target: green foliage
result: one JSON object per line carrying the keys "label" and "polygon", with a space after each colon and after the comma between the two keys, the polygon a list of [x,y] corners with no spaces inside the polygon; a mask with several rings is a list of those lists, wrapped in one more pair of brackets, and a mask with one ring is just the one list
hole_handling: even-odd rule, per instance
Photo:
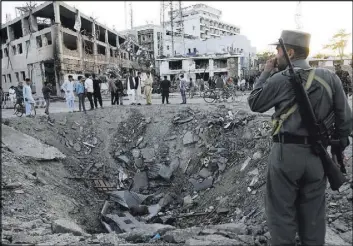
{"label": "green foliage", "polygon": [[349,38],[351,34],[346,32],[344,29],[340,29],[336,34],[334,34],[331,40],[331,43],[328,44],[324,46],[324,49],[330,49],[337,52],[341,60],[343,60],[344,54],[344,50],[347,44]]}
{"label": "green foliage", "polygon": [[265,64],[267,60],[269,60],[271,58],[275,57],[276,54],[274,52],[268,51],[264,51],[266,52],[259,53],[257,54],[258,60],[258,64]]}

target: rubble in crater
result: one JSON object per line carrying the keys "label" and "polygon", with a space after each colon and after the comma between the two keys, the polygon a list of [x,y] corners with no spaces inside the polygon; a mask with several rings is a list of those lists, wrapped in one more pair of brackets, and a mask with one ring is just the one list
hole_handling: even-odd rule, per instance
{"label": "rubble in crater", "polygon": [[[55,215],[47,218],[43,215],[40,227],[32,226],[20,230],[27,235],[18,239],[17,235],[10,233],[5,224],[3,242],[12,243],[54,243],[66,234],[68,245],[81,245],[106,243],[110,245],[116,245],[126,243],[148,245],[169,244],[202,245],[267,245],[270,238],[264,212],[264,196],[266,180],[266,162],[272,142],[269,135],[271,130],[270,118],[258,116],[241,111],[234,111],[221,105],[215,110],[206,112],[197,108],[185,107],[176,113],[164,111],[164,115],[159,112],[155,114],[147,110],[143,112],[136,109],[129,110],[123,119],[117,120],[113,116],[82,119],[65,117],[57,120],[52,125],[40,120],[34,129],[23,128],[21,123],[11,125],[20,130],[26,129],[32,137],[38,134],[42,141],[57,148],[68,157],[63,162],[68,180],[63,183],[68,189],[76,182],[79,191],[66,194],[81,201],[72,209],[73,213],[62,217]],[[352,179],[343,186],[340,193],[327,190],[327,202],[328,242],[333,243],[352,243]],[[6,178],[3,183],[7,197],[13,191],[19,196],[27,192],[22,182]],[[50,182],[35,176],[27,180],[51,186]],[[83,217],[91,209],[92,218]],[[351,166],[348,170],[351,174]]]}

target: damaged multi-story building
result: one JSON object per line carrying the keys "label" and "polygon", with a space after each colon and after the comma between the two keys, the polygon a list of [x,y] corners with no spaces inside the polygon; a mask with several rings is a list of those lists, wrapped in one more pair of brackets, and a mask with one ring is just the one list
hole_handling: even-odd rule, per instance
{"label": "damaged multi-story building", "polygon": [[143,64],[139,64],[136,54],[140,46],[120,34],[74,8],[61,1],[48,1],[36,7],[22,11],[21,16],[9,21],[1,26],[1,50],[2,72],[2,87],[5,92],[12,86],[16,86],[18,81],[22,81],[27,77],[33,81],[32,90],[41,96],[41,87],[46,80],[53,84],[53,95],[58,95],[62,84],[69,74],[73,74],[75,78],[81,74],[91,73],[102,74],[108,69],[116,69],[123,72],[131,72],[135,70],[149,69]]}
{"label": "damaged multi-story building", "polygon": [[183,74],[188,78],[208,80],[209,77],[213,77],[215,75],[223,75],[233,77],[237,76],[244,77],[255,74],[258,69],[256,53],[256,48],[251,46],[251,42],[243,35],[238,35],[234,36],[226,36],[215,39],[201,40],[191,40],[187,41],[183,44],[178,43],[175,47],[175,51],[176,55],[172,58],[157,59],[160,69],[160,76],[166,76],[172,80],[178,75]]}

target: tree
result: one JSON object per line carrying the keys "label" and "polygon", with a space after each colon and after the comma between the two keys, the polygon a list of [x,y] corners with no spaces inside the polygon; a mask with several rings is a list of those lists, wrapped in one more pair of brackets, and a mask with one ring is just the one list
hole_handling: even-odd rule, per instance
{"label": "tree", "polygon": [[344,54],[344,50],[347,44],[349,38],[351,34],[346,32],[345,29],[341,29],[335,34],[334,34],[331,40],[331,43],[324,46],[324,49],[330,49],[337,52],[340,58],[342,62],[343,60]]}
{"label": "tree", "polygon": [[270,51],[264,51],[266,52],[259,53],[257,54],[258,60],[258,64],[265,64],[268,59],[269,61],[269,59],[274,57],[275,55],[275,53]]}
{"label": "tree", "polygon": [[328,59],[326,58],[330,57],[330,55],[319,53],[315,55],[311,58],[322,59]]}

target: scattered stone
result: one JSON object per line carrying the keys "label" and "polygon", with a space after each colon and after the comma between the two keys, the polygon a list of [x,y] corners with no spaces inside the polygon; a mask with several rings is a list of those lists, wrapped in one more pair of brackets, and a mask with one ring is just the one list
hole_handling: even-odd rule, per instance
{"label": "scattered stone", "polygon": [[218,207],[216,212],[219,214],[225,214],[229,213],[229,209],[228,208],[224,208],[220,207],[219,209]]}
{"label": "scattered stone", "polygon": [[203,168],[203,170],[202,168],[198,175],[203,178],[207,178],[211,176],[212,174],[207,168]]}
{"label": "scattered stone", "polygon": [[241,171],[242,171],[247,167],[251,160],[251,159],[249,156],[242,165],[242,166],[240,170]]}
{"label": "scattered stone", "polygon": [[134,159],[135,167],[139,169],[143,169],[144,167],[144,160],[141,158],[136,158]]}
{"label": "scattered stone", "polygon": [[136,148],[137,149],[133,149],[132,152],[132,156],[135,158],[139,158],[141,153],[141,151],[140,150]]}
{"label": "scattered stone", "polygon": [[128,165],[130,162],[129,158],[127,156],[123,155],[122,155],[118,157],[118,161],[119,160],[124,163]]}
{"label": "scattered stone", "polygon": [[330,224],[336,229],[341,232],[345,232],[349,230],[341,221],[337,220],[336,220]]}
{"label": "scattered stone", "polygon": [[142,142],[144,138],[145,137],[140,137],[137,142],[136,145],[137,148]]}
{"label": "scattered stone", "polygon": [[192,178],[188,180],[192,183],[192,184],[194,188],[195,191],[199,191],[204,190],[208,188],[212,187],[213,183],[213,177],[210,177],[204,180],[204,181],[200,183],[196,180]]}
{"label": "scattered stone", "polygon": [[259,151],[258,151],[254,153],[252,158],[253,160],[257,160],[262,158],[262,153]]}
{"label": "scattered stone", "polygon": [[149,161],[153,159],[155,157],[155,153],[154,148],[143,148],[145,149],[141,149],[141,153],[144,159]]}
{"label": "scattered stone", "polygon": [[147,189],[149,184],[148,181],[147,173],[145,172],[139,172],[137,173],[136,173],[133,179],[133,185],[131,190],[136,192],[140,192],[140,190]]}
{"label": "scattered stone", "polygon": [[166,138],[165,137],[165,141],[169,141],[174,140],[178,137],[174,135],[171,136]]}
{"label": "scattered stone", "polygon": [[258,176],[259,175],[259,171],[258,168],[255,168],[255,169],[249,172],[248,174],[252,176]]}
{"label": "scattered stone", "polygon": [[4,189],[14,189],[22,187],[22,184],[19,182],[14,182],[16,183],[11,183],[4,186]]}
{"label": "scattered stone", "polygon": [[175,159],[170,163],[170,167],[173,172],[178,169],[178,168],[180,164],[179,159]]}
{"label": "scattered stone", "polygon": [[168,166],[161,164],[160,163],[160,168],[158,174],[159,176],[168,181],[169,181],[173,173],[173,170],[168,167]]}
{"label": "scattered stone", "polygon": [[159,204],[161,208],[164,208],[169,205],[174,201],[174,197],[170,194],[166,194],[159,202],[158,204]]}
{"label": "scattered stone", "polygon": [[82,228],[75,223],[69,220],[65,219],[57,219],[59,220],[55,220],[52,224],[52,232],[55,233],[71,233],[76,236],[88,235]]}
{"label": "scattered stone", "polygon": [[256,183],[257,183],[259,179],[258,180],[258,176],[257,176],[253,177],[253,178],[250,184],[249,183],[249,187],[254,187]]}
{"label": "scattered stone", "polygon": [[174,124],[183,124],[189,122],[193,120],[193,117],[187,117],[189,118],[181,119],[174,120]]}
{"label": "scattered stone", "polygon": [[189,195],[183,198],[183,205],[186,206],[193,204],[193,201],[191,196]]}
{"label": "scattered stone", "polygon": [[237,238],[241,241],[247,245],[254,245],[254,241],[253,236],[249,235],[238,235]]}
{"label": "scattered stone", "polygon": [[196,137],[195,139],[194,134],[190,131],[186,133],[183,138],[183,144],[184,146],[196,143],[199,140],[197,139],[196,141]]}
{"label": "scattered stone", "polygon": [[78,152],[82,151],[81,150],[81,145],[79,143],[75,143],[73,146],[74,150]]}
{"label": "scattered stone", "polygon": [[15,193],[18,194],[23,194],[26,193],[22,190],[16,190]]}

